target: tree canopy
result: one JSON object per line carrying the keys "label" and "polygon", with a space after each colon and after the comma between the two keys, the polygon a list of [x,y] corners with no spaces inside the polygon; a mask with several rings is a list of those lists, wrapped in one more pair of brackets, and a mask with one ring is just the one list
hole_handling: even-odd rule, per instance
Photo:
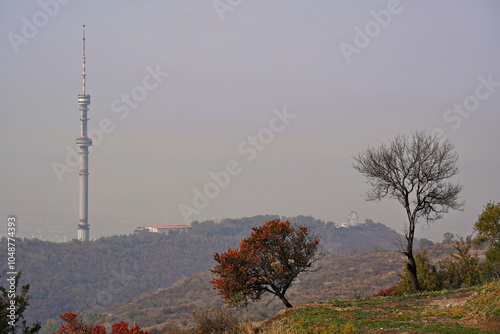
{"label": "tree canopy", "polygon": [[254,227],[250,237],[243,239],[238,248],[233,249],[229,248],[225,253],[215,253],[214,258],[218,264],[211,271],[215,277],[211,282],[227,302],[231,304],[246,304],[249,299],[254,301],[260,299],[263,293],[268,292],[279,298],[288,308],[293,306],[285,297],[285,293],[299,274],[310,270],[314,262],[318,259],[317,252],[319,239],[310,235],[308,228],[304,226],[292,227],[290,222],[276,219],[267,222],[262,226]]}
{"label": "tree canopy", "polygon": [[[58,331],[53,334],[107,334],[106,328],[102,325],[93,323],[88,325],[82,322],[80,318],[77,314],[71,312],[67,312],[60,316],[64,323],[63,323]],[[111,334],[149,334],[148,332],[143,330],[137,325],[130,328],[127,322],[119,322],[112,324],[111,329]]]}
{"label": "tree canopy", "polygon": [[454,241],[455,235],[453,233],[449,232],[445,232],[443,235],[443,239],[442,243],[445,244],[452,244]]}
{"label": "tree canopy", "polygon": [[0,286],[0,333],[5,334],[14,334],[18,333],[29,334],[33,334],[38,333],[41,328],[40,322],[38,322],[28,325],[24,314],[27,309],[31,297],[29,294],[30,284],[26,284],[20,285],[20,279],[23,272],[19,272],[15,275],[8,274],[2,281],[4,280],[8,283],[7,288]]}
{"label": "tree canopy", "polygon": [[483,211],[474,225],[474,229],[477,234],[476,239],[475,239],[477,243],[492,242],[500,242],[500,203],[496,203],[491,202],[485,206]]}
{"label": "tree canopy", "polygon": [[487,204],[473,227],[476,234],[474,241],[477,244],[488,244],[488,248],[486,252],[486,259],[487,271],[492,275],[500,277],[500,203],[491,202]]}

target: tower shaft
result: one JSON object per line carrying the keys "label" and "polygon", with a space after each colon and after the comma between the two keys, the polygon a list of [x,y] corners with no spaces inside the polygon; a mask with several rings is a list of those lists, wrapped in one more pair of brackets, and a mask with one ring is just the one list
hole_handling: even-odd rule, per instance
{"label": "tower shaft", "polygon": [[88,111],[88,105],[90,105],[90,95],[86,94],[86,89],[85,36],[85,26],[83,26],[83,40],[82,71],[82,94],[78,94],[78,103],[80,106],[80,118],[81,126],[80,137],[76,139],[76,143],[79,148],[80,160],[80,165],[79,176],[80,180],[79,189],[79,222],[77,226],[77,239],[81,241],[89,241],[88,207],[88,187],[89,165],[88,154],[89,156],[89,148],[92,144],[92,140],[87,135],[87,122],[89,119],[87,115]]}

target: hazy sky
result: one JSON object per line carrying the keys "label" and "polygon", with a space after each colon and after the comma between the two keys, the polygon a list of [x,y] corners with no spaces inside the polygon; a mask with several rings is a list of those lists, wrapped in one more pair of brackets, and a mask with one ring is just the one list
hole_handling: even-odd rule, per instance
{"label": "hazy sky", "polygon": [[[345,221],[352,210],[357,212],[361,221],[369,217],[401,232],[405,219],[402,207],[393,200],[366,202],[361,196],[369,187],[352,167],[352,156],[369,146],[375,146],[398,135],[420,130],[439,131],[454,143],[460,156],[458,181],[464,185],[465,211],[450,213],[430,228],[418,228],[417,235],[439,241],[446,230],[466,236],[487,201],[500,201],[500,1],[433,1],[270,0],[72,1],[65,0],[15,1],[0,0],[0,99],[1,103],[0,144],[2,155],[0,170],[0,214],[4,222],[11,213],[18,216],[19,236],[48,235],[75,237],[78,218],[78,169],[73,156],[80,127],[77,95],[81,93],[81,71],[82,23],[87,25],[87,90],[91,97],[89,129],[94,141],[90,158],[89,217],[91,237],[132,232],[137,225],[184,224],[186,216],[189,220],[236,218],[260,214],[307,215],[337,222]],[[197,191],[213,198],[201,199]],[[219,185],[213,181],[214,172],[219,178]]]}

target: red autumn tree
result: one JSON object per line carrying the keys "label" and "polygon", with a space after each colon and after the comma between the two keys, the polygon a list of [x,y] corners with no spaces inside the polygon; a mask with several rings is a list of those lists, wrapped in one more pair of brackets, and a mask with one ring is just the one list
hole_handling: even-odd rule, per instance
{"label": "red autumn tree", "polygon": [[137,325],[129,329],[129,327],[128,323],[122,321],[122,322],[112,324],[112,334],[149,334],[148,332],[141,330],[139,326]]}
{"label": "red autumn tree", "polygon": [[211,282],[227,302],[231,304],[247,304],[248,299],[255,301],[260,299],[263,293],[268,292],[279,298],[287,307],[293,307],[284,295],[292,283],[299,274],[310,270],[314,262],[318,259],[317,252],[319,239],[310,235],[308,227],[292,227],[290,222],[277,219],[266,222],[263,226],[254,227],[251,236],[241,241],[239,248],[233,249],[229,248],[225,253],[215,253],[214,258],[218,264],[211,271],[215,277]]}
{"label": "red autumn tree", "polygon": [[[67,312],[60,316],[63,321],[65,322],[58,331],[53,334],[106,334],[106,330],[105,327],[99,324],[92,324],[88,325],[83,323],[79,317],[75,314],[71,312]],[[130,329],[128,323],[124,322],[120,322],[118,323],[112,324],[112,330],[111,334],[149,334],[148,332],[141,330],[139,326],[136,325]]]}

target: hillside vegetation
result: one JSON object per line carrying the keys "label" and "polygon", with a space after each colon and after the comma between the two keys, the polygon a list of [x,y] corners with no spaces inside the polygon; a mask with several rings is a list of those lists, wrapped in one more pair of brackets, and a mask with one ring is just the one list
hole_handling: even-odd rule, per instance
{"label": "hillside vegetation", "polygon": [[408,334],[431,333],[467,334],[500,333],[500,281],[480,287],[450,291],[445,291],[400,297],[392,297],[360,298],[302,305],[294,308],[282,311],[259,327],[262,334],[299,334],[310,333],[319,334],[323,333],[356,334]]}
{"label": "hillside vegetation", "polygon": [[[357,296],[367,297],[377,293],[380,289],[390,287],[400,280],[399,275],[404,263],[404,256],[397,251],[390,251],[386,250],[344,255],[330,255],[318,262],[320,270],[303,275],[294,283],[288,293],[290,302],[295,305],[310,303],[314,301],[324,301],[340,299],[347,299]],[[210,283],[212,276],[208,270],[188,277],[174,284],[168,288],[143,294],[132,300],[106,311],[109,322],[121,320],[138,324],[142,327],[153,328],[161,328],[166,325],[189,326],[192,320],[192,312],[201,310],[214,306],[221,306],[226,304],[218,295]],[[250,303],[246,315],[251,317],[255,320],[263,320],[270,317],[283,308],[283,304],[277,299],[269,303],[271,296],[264,296],[262,301],[255,303]],[[455,252],[451,245],[437,244],[427,249],[427,254],[438,261]]]}
{"label": "hillside vegetation", "polygon": [[[166,235],[145,232],[128,235],[107,237],[84,243],[74,240],[68,243],[55,243],[31,239],[18,240],[16,256],[18,269],[23,271],[22,282],[31,284],[30,294],[32,294],[27,316],[30,322],[38,320],[43,323],[48,319],[59,320],[58,316],[67,311],[78,311],[87,306],[93,311],[101,312],[108,308],[136,297],[144,292],[167,288],[177,281],[191,275],[202,272],[214,266],[213,256],[214,252],[223,252],[229,247],[236,247],[242,238],[248,237],[252,227],[280,217],[271,215],[237,219],[225,219],[217,223],[213,221],[193,222],[190,232]],[[317,220],[312,217],[300,216],[288,219],[295,223],[308,226],[321,238],[322,251],[328,254],[343,254],[357,251],[362,252],[377,248],[394,248],[394,241],[401,237],[398,233],[382,224],[369,221],[365,224],[348,228],[337,228],[334,223]],[[2,238],[0,247],[6,247],[6,239]]]}

